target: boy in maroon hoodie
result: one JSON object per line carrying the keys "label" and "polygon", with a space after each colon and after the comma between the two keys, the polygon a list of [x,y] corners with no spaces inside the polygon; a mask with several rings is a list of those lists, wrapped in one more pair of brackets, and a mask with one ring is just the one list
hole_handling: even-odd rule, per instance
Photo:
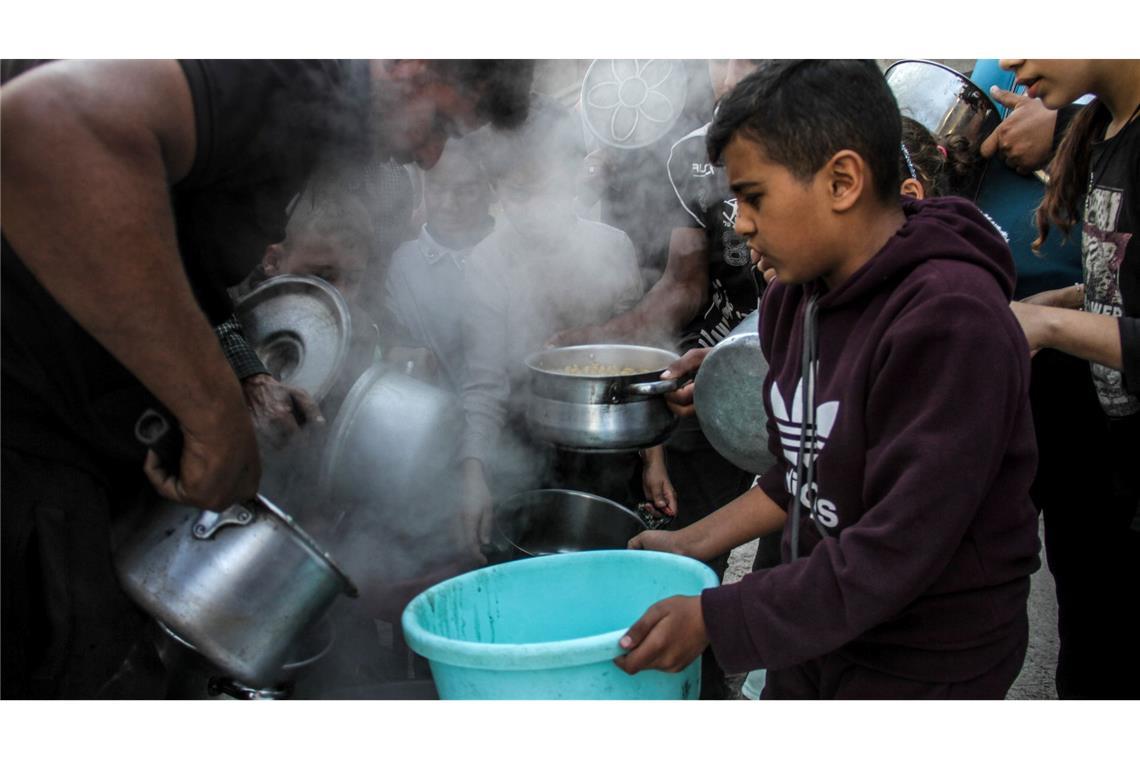
{"label": "boy in maroon hoodie", "polygon": [[783,527],[783,564],[694,597],[671,597],[651,607],[620,642],[629,651],[615,662],[626,671],[682,669],[709,644],[728,673],[767,667],[766,698],[1002,698],[1020,670],[1026,648],[1029,575],[1038,568],[1037,516],[1028,495],[1037,457],[1027,395],[1029,372],[1027,344],[1008,307],[1015,279],[1011,253],[999,232],[971,203],[955,198],[905,202],[899,195],[900,114],[878,68],[870,61],[780,61],[761,66],[722,101],[707,139],[712,161],[724,161],[738,205],[737,231],[777,274],[761,301],[760,340],[770,370],[762,389],[768,417],[768,443],[778,462],[751,491],[684,531],[643,533],[630,547],[666,550],[704,558]]}

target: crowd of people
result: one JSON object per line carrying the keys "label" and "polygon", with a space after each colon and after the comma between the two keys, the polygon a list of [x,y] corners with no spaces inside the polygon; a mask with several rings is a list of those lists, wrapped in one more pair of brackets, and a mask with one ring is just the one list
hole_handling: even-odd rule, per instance
{"label": "crowd of people", "polygon": [[[414,532],[379,523],[400,519],[388,505],[363,543],[417,557],[413,573],[370,573],[362,595],[378,610],[433,581],[485,563],[496,502],[527,489],[557,487],[591,492],[672,520],[629,545],[697,557],[724,575],[730,550],[759,538],[754,568],[741,581],[653,605],[622,640],[621,670],[679,670],[703,656],[702,698],[730,698],[724,673],[766,672],[763,698],[1003,698],[1018,675],[1027,651],[1029,578],[1040,566],[1039,518],[1058,599],[1057,695],[1067,698],[1136,697],[1140,673],[1131,652],[1140,566],[1140,263],[1131,235],[1140,219],[1140,61],[980,60],[970,74],[1009,115],[978,145],[911,118],[874,61],[688,61],[689,101],[672,131],[647,150],[598,145],[574,107],[535,92],[533,60],[7,62],[3,67],[3,575],[2,695],[6,698],[161,697],[171,692],[146,616],[125,596],[112,567],[116,521],[126,510],[159,497],[216,511],[248,498],[283,472],[315,478],[321,435],[355,377],[380,362],[453,396],[460,433],[443,488],[456,494],[427,513],[436,549],[417,545]],[[634,453],[567,452],[537,439],[525,423],[526,356],[543,348],[598,343],[654,344],[682,355],[662,377],[690,377],[717,343],[755,311],[768,374],[762,387],[772,468],[746,473],[715,450],[701,430],[690,382],[667,397],[682,423],[666,443]],[[277,275],[318,277],[338,290],[353,315],[352,353],[335,392],[320,401],[274,377],[245,337],[234,303]],[[133,425],[146,408],[166,409],[185,441],[176,468],[136,440]]]}

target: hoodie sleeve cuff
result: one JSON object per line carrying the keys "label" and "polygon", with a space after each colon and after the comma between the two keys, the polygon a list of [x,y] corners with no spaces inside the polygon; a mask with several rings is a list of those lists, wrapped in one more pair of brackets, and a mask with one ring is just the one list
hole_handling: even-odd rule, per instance
{"label": "hoodie sleeve cuff", "polygon": [[763,666],[749,635],[741,598],[742,583],[733,583],[705,590],[701,593],[701,607],[706,629],[714,655],[726,673],[741,673]]}
{"label": "hoodie sleeve cuff", "polygon": [[787,510],[787,500],[789,495],[785,487],[784,468],[778,463],[768,469],[759,479],[757,484],[764,492],[770,498],[782,509]]}

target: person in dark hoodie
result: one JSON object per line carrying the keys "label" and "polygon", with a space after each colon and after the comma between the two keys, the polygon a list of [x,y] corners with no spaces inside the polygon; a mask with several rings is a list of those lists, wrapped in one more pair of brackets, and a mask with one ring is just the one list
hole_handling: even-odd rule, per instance
{"label": "person in dark hoodie", "polygon": [[630,548],[660,549],[702,558],[782,528],[782,564],[696,596],[675,596],[655,604],[627,631],[617,663],[626,672],[682,669],[709,644],[727,672],[768,668],[764,698],[1002,698],[1020,670],[1027,646],[1029,577],[1039,566],[1036,514],[1028,495],[1037,456],[1027,395],[1029,372],[1025,338],[1008,310],[1015,277],[1012,256],[1000,233],[971,203],[953,197],[916,201],[899,197],[900,114],[878,68],[870,61],[780,61],[762,65],[723,101],[708,135],[710,159],[724,162],[739,208],[736,230],[777,273],[760,306],[760,340],[770,371],[763,385],[770,449],[778,461],[749,492],[682,532],[641,534]]}

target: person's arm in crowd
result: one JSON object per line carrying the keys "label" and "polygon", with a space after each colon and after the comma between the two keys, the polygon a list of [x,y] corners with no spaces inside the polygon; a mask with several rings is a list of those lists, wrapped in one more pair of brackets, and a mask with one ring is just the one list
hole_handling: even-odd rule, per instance
{"label": "person's arm in crowd", "polygon": [[240,320],[235,315],[214,328],[227,361],[241,382],[243,396],[251,414],[259,440],[278,450],[289,443],[302,429],[311,424],[319,425],[325,422],[318,405],[306,391],[280,382],[266,368],[246,339]]}
{"label": "person's arm in crowd", "polygon": [[704,229],[699,228],[674,228],[671,235],[665,272],[634,308],[599,325],[563,331],[550,339],[549,344],[553,346],[611,342],[615,340],[635,341],[648,344],[659,344],[671,341],[686,323],[695,317],[705,297],[708,286],[707,248]]}
{"label": "person's arm in crowd", "polygon": [[479,251],[469,262],[465,274],[463,304],[463,337],[464,355],[461,397],[465,420],[459,455],[463,491],[460,516],[461,540],[479,555],[479,545],[490,542],[491,514],[491,496],[486,468],[488,458],[496,449],[501,431],[506,421],[510,384],[507,370],[508,344],[508,293],[497,269],[488,260],[495,251]]}
{"label": "person's arm in crowd", "polygon": [[165,472],[151,453],[144,468],[158,491],[167,498],[217,509],[255,494],[260,474],[256,442],[239,384],[191,290],[178,249],[169,188],[191,170],[196,148],[194,109],[188,85],[177,61],[56,62],[21,76],[0,89],[4,158],[0,172],[4,234],[30,271],[65,310],[147,387],[181,423],[185,444],[178,477]]}
{"label": "person's arm in crowd", "polygon": [[1052,348],[1124,372],[1129,391],[1140,387],[1140,318],[1118,317],[1053,306],[1045,306],[1022,302],[1014,302],[1010,305],[1025,333],[1032,353],[1044,348]]}
{"label": "person's arm in crowd", "polygon": [[665,551],[707,561],[755,539],[783,529],[787,514],[762,488],[753,487],[732,501],[700,520],[682,529],[673,531],[663,530],[644,531],[630,540],[627,548]]}

